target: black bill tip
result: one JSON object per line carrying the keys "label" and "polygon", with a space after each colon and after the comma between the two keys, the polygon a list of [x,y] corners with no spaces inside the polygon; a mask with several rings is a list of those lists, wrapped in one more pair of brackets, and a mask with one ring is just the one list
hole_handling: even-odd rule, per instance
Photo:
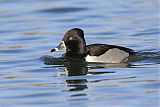
{"label": "black bill tip", "polygon": [[56,50],[57,49],[52,49],[51,52],[55,52]]}

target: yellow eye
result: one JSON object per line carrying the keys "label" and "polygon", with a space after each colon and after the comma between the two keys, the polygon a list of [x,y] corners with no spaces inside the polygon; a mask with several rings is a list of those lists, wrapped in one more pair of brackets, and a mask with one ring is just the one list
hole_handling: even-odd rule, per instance
{"label": "yellow eye", "polygon": [[67,39],[72,40],[73,40],[73,37],[70,37]]}

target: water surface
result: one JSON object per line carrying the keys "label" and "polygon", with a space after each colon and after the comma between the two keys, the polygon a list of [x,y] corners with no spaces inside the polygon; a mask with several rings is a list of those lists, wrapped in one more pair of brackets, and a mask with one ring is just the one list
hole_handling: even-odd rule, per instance
{"label": "water surface", "polygon": [[[37,107],[85,107],[156,107],[160,106],[160,94],[159,90],[160,86],[159,75],[160,68],[159,29],[159,14],[158,0],[127,0],[121,1],[119,0],[115,1],[111,0],[101,2],[98,0],[45,0],[0,0],[0,79],[0,107],[29,107],[27,106]],[[74,27],[78,27],[84,29],[87,44],[96,43],[102,43],[125,46],[133,49],[140,53],[134,58],[133,58],[129,65],[121,64],[116,65],[110,64],[79,66],[79,63],[70,64],[70,66],[62,65],[47,65],[39,58],[46,55],[58,57],[63,53],[57,53],[51,54],[50,50],[58,45],[66,31]]]}

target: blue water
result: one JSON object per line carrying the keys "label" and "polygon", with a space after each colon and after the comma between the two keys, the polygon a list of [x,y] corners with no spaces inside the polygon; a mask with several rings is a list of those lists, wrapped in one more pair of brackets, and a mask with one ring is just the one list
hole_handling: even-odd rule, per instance
{"label": "blue water", "polygon": [[[21,0],[0,0],[0,107],[79,107],[156,107],[160,106],[160,82],[159,78],[160,74],[160,46],[159,15],[159,9],[158,0],[108,0],[104,1],[96,0]],[[39,58],[46,56],[60,57],[61,53],[50,53],[51,49],[57,46],[66,31],[74,27],[78,27],[84,30],[87,44],[96,43],[103,43],[115,45],[119,45],[131,48],[139,53],[132,59],[129,65],[117,64],[119,65],[110,64],[79,66],[79,63],[68,66],[61,64],[48,65]]]}

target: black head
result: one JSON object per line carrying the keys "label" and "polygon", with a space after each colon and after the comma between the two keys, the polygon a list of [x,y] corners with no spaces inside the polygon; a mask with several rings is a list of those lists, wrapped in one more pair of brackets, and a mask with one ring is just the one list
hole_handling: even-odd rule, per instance
{"label": "black head", "polygon": [[64,37],[62,41],[64,41],[66,48],[67,53],[74,54],[85,54],[86,48],[86,43],[84,38],[84,34],[83,30],[82,30],[78,28],[74,28],[72,29],[71,29],[65,33]]}

